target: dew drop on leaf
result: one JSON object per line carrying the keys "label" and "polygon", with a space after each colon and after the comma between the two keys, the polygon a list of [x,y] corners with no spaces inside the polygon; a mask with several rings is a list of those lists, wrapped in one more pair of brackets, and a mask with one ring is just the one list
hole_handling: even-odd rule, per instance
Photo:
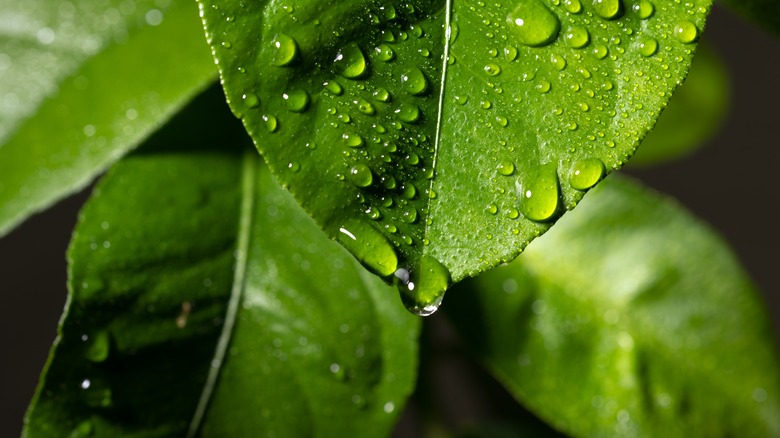
{"label": "dew drop on leaf", "polygon": [[375,49],[377,59],[381,61],[386,62],[392,61],[395,57],[395,53],[389,45],[385,44],[382,44]]}
{"label": "dew drop on leaf", "polygon": [[428,316],[437,311],[441,304],[445,293],[451,283],[449,270],[436,259],[427,255],[423,255],[417,266],[411,269],[404,268],[397,269],[394,274],[401,299],[407,309],[412,313],[419,316]]}
{"label": "dew drop on leaf", "polygon": [[369,270],[383,277],[388,277],[396,271],[398,263],[398,259],[392,244],[388,241],[382,233],[367,222],[355,219],[351,219],[338,229],[337,240],[362,264]]}
{"label": "dew drop on leaf", "polygon": [[288,110],[292,112],[300,113],[306,111],[310,103],[310,97],[309,93],[304,90],[293,90],[283,94],[283,98],[286,102]]}
{"label": "dew drop on leaf", "polygon": [[357,164],[350,169],[349,178],[352,183],[357,187],[363,188],[368,187],[372,184],[373,180],[373,176],[371,170],[367,165],[363,164]]}
{"label": "dew drop on leaf", "polygon": [[576,48],[583,48],[588,44],[590,40],[590,36],[588,31],[584,27],[578,26],[573,26],[567,30],[564,36],[566,43],[569,47]]}
{"label": "dew drop on leaf", "polygon": [[273,133],[277,131],[278,129],[278,121],[276,117],[272,115],[263,115],[262,118],[265,124],[265,126],[268,132]]}
{"label": "dew drop on leaf", "polygon": [[577,162],[570,171],[569,180],[571,187],[577,190],[586,190],[592,187],[603,178],[606,170],[603,162],[596,158],[589,158]]}
{"label": "dew drop on leaf", "polygon": [[515,168],[514,164],[510,161],[504,160],[499,163],[497,167],[497,170],[500,175],[506,176],[510,176],[514,173],[515,169]]}
{"label": "dew drop on leaf", "polygon": [[404,103],[400,105],[398,109],[395,112],[397,116],[400,120],[404,122],[411,123],[417,122],[420,118],[421,114],[419,107],[417,105]]}
{"label": "dew drop on leaf", "polygon": [[569,13],[576,14],[580,13],[582,10],[582,5],[580,1],[581,0],[565,0],[563,1],[564,7]]}
{"label": "dew drop on leaf", "polygon": [[632,8],[635,14],[641,19],[648,19],[654,14],[655,8],[654,4],[648,0],[641,0],[635,4],[634,4]]}
{"label": "dew drop on leaf", "polygon": [[420,95],[427,91],[428,87],[428,80],[420,69],[416,67],[412,67],[407,69],[402,73],[401,78],[402,87],[411,95]]}
{"label": "dew drop on leaf", "polygon": [[259,97],[254,93],[246,93],[242,95],[242,99],[245,105],[250,108],[255,108],[259,106],[261,101]]}
{"label": "dew drop on leaf", "polygon": [[507,18],[514,35],[518,42],[525,45],[533,47],[544,46],[554,41],[558,34],[560,29],[560,23],[558,17],[552,12],[539,0],[528,0],[526,1],[518,2],[517,6],[511,11]]}
{"label": "dew drop on leaf", "polygon": [[341,76],[350,79],[356,79],[365,75],[368,69],[367,62],[361,49],[354,43],[350,43],[339,52],[334,62]]}
{"label": "dew drop on leaf", "polygon": [[280,67],[289,65],[298,57],[298,47],[296,41],[290,36],[279,32],[272,41],[272,46],[274,51],[272,64]]}
{"label": "dew drop on leaf", "polygon": [[695,24],[689,21],[685,20],[677,23],[674,29],[673,34],[676,39],[681,42],[687,44],[695,42],[698,37],[698,29]]}
{"label": "dew drop on leaf", "polygon": [[83,335],[81,339],[85,342],[84,357],[89,361],[97,363],[103,362],[108,358],[110,351],[110,337],[108,331],[102,330],[90,335]]}
{"label": "dew drop on leaf", "polygon": [[516,187],[520,212],[528,219],[539,222],[551,219],[555,214],[558,209],[560,198],[560,189],[557,174],[557,166],[553,163],[548,163],[531,169],[523,174],[516,183]]}
{"label": "dew drop on leaf", "polygon": [[645,37],[640,40],[638,46],[640,54],[643,56],[648,57],[653,56],[657,52],[658,48],[658,41],[651,37]]}
{"label": "dew drop on leaf", "polygon": [[621,12],[622,6],[620,0],[593,0],[593,7],[596,14],[605,19],[610,20],[617,18]]}

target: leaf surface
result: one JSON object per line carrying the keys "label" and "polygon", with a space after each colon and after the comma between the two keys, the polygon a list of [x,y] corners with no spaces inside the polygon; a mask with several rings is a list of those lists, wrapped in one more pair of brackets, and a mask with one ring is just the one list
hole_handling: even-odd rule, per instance
{"label": "leaf surface", "polygon": [[[226,108],[222,94],[216,89],[198,102],[198,113],[186,112],[152,139],[152,144],[116,164],[98,185],[83,211],[69,253],[70,264],[69,303],[41,385],[26,420],[25,436],[119,436],[123,437],[188,436],[359,436],[388,434],[414,385],[419,321],[395,304],[395,291],[364,271],[338,244],[328,240],[272,178],[250,147],[243,131]],[[222,130],[210,129],[217,121]]]}
{"label": "leaf surface", "polygon": [[277,177],[332,238],[338,239],[370,270],[390,280],[394,273],[408,308],[421,315],[436,309],[448,284],[513,259],[533,238],[545,232],[565,210],[573,208],[585,191],[597,183],[605,173],[623,166],[686,74],[710,1],[675,2],[606,0],[597,2],[525,0],[514,2],[422,0],[396,1],[278,1],[200,0],[208,39],[219,65],[228,99]]}
{"label": "leaf surface", "polygon": [[780,371],[766,312],[753,286],[724,243],[713,232],[674,203],[626,180],[612,178],[588,195],[578,210],[562,219],[555,229],[533,244],[516,262],[484,274],[451,293],[448,310],[465,342],[519,400],[555,427],[574,436],[767,437],[780,435]]}
{"label": "leaf surface", "polygon": [[90,0],[63,2],[47,0],[0,0],[0,157],[0,235],[6,233],[25,218],[86,185],[110,164],[134,147],[214,79],[216,72],[203,39],[195,8],[186,0],[154,1],[150,0],[97,2]]}

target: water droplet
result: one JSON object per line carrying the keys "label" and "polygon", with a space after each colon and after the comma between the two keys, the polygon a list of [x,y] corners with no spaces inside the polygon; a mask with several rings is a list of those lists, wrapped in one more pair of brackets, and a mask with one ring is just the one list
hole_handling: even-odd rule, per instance
{"label": "water droplet", "polygon": [[376,48],[375,51],[377,57],[380,61],[387,62],[392,61],[395,57],[395,53],[389,45],[385,44],[382,44]]}
{"label": "water droplet", "polygon": [[519,3],[508,16],[507,20],[513,30],[518,42],[525,45],[535,47],[542,46],[551,43],[558,35],[560,28],[560,23],[557,16],[548,9],[543,3],[538,0],[526,0]]}
{"label": "water droplet", "polygon": [[382,102],[389,102],[391,98],[389,91],[384,88],[378,88],[373,92],[372,97],[376,100]]}
{"label": "water droplet", "polygon": [[411,207],[411,208],[404,212],[403,217],[404,222],[411,224],[416,222],[418,218],[417,210],[413,207]]}
{"label": "water droplet", "polygon": [[510,62],[515,60],[517,58],[518,54],[518,49],[513,46],[506,46],[503,51],[505,59]]}
{"label": "water droplet", "polygon": [[410,200],[415,198],[417,194],[417,190],[416,186],[412,183],[408,182],[403,184],[401,188],[402,192],[402,196],[406,199]]}
{"label": "water droplet", "polygon": [[598,59],[603,59],[607,56],[608,52],[608,50],[606,46],[601,44],[599,44],[594,47],[592,52],[594,56]]}
{"label": "water droplet", "polygon": [[520,178],[516,183],[517,194],[519,201],[519,208],[522,214],[527,218],[534,221],[546,221],[553,217],[559,206],[560,190],[557,175],[557,166],[553,163],[549,163],[531,169]]}
{"label": "water droplet", "polygon": [[580,48],[584,47],[588,44],[590,40],[590,36],[588,31],[583,27],[579,26],[575,26],[568,29],[564,36],[567,45],[573,48]]}
{"label": "water droplet", "polygon": [[272,46],[274,50],[273,59],[272,61],[273,65],[281,67],[289,65],[294,61],[295,61],[298,55],[298,47],[296,41],[291,36],[281,33],[277,33],[272,42]]}
{"label": "water droplet", "polygon": [[651,17],[654,13],[655,7],[653,3],[647,0],[641,0],[633,5],[632,9],[637,15],[640,19],[647,19]]}
{"label": "water droplet", "polygon": [[400,105],[398,109],[396,109],[395,113],[401,121],[409,123],[414,123],[420,120],[421,113],[419,108],[417,105],[404,103]]}
{"label": "water droplet", "polygon": [[683,43],[687,44],[695,42],[698,37],[698,29],[695,24],[689,21],[682,21],[677,23],[674,29],[673,33],[675,38],[679,41]]}
{"label": "water droplet", "polygon": [[409,93],[413,95],[419,95],[424,93],[428,88],[428,80],[420,69],[415,67],[412,67],[404,71],[404,72],[401,76],[401,82],[404,89]]}
{"label": "water droplet", "polygon": [[383,407],[384,412],[388,414],[392,413],[395,409],[395,406],[393,402],[387,402]]}
{"label": "water droplet", "polygon": [[355,186],[363,188],[368,187],[372,184],[373,180],[373,176],[371,170],[367,165],[363,164],[357,164],[351,168],[349,174],[349,179]]}
{"label": "water droplet", "polygon": [[550,59],[553,65],[556,70],[561,71],[566,67],[567,63],[564,57],[556,54],[552,54]]}
{"label": "water droplet", "polygon": [[490,76],[496,76],[501,73],[501,69],[497,64],[491,63],[486,65],[483,69],[485,73],[486,73]]}
{"label": "water droplet", "polygon": [[436,259],[427,255],[421,257],[417,267],[410,270],[402,268],[394,272],[398,288],[402,301],[407,309],[412,313],[419,316],[428,316],[434,313],[440,307],[445,293],[451,282],[449,270]]}
{"label": "water droplet", "polygon": [[547,81],[542,80],[544,81],[539,81],[535,87],[535,88],[538,92],[543,94],[549,92],[551,88],[551,82]]}
{"label": "water droplet", "polygon": [[262,118],[264,120],[266,128],[268,132],[273,133],[277,131],[278,129],[278,121],[276,117],[272,115],[263,115]]}
{"label": "water droplet", "polygon": [[464,96],[455,96],[454,98],[455,102],[459,105],[465,105],[468,101],[468,97]]}
{"label": "water droplet", "polygon": [[300,113],[306,111],[310,103],[310,97],[309,93],[304,90],[292,90],[282,95],[283,99],[286,101],[288,110],[292,112]]}
{"label": "water droplet", "polygon": [[344,90],[343,91],[343,87],[337,82],[332,80],[330,81],[326,81],[323,85],[327,91],[333,95],[338,96],[342,95]]}
{"label": "water droplet", "polygon": [[573,14],[577,14],[581,12],[582,10],[582,5],[580,1],[581,0],[565,0],[563,1],[564,7],[568,12],[569,12]]}
{"label": "water droplet", "polygon": [[371,271],[381,276],[386,277],[391,275],[396,271],[398,262],[393,246],[380,231],[375,228],[368,222],[352,219],[338,230],[337,240],[348,250],[352,253],[358,261]]}
{"label": "water droplet", "polygon": [[344,47],[338,54],[334,62],[341,76],[350,79],[356,79],[365,75],[368,69],[367,62],[361,49],[354,42]]}
{"label": "water droplet", "polygon": [[394,7],[392,5],[389,5],[381,7],[384,11],[384,18],[389,21],[395,19],[397,15],[396,16],[396,11]]}
{"label": "water droplet", "polygon": [[357,105],[358,110],[363,114],[368,115],[376,115],[376,109],[373,104],[362,98],[359,98],[353,102]]}
{"label": "water droplet", "polygon": [[260,99],[256,94],[252,93],[246,93],[242,95],[242,99],[245,105],[250,108],[255,108],[259,106],[261,102]]}
{"label": "water droplet", "polygon": [[515,168],[514,164],[510,161],[504,160],[499,163],[497,167],[497,170],[500,175],[506,176],[510,176],[514,173],[515,169]]}
{"label": "water droplet", "polygon": [[364,146],[364,140],[359,134],[346,132],[348,133],[342,134],[342,139],[346,146],[353,148],[358,148]]}
{"label": "water droplet", "polygon": [[605,176],[605,166],[602,161],[596,158],[589,158],[580,161],[575,164],[570,171],[569,180],[571,187],[577,190],[586,190],[592,187]]}
{"label": "water droplet", "polygon": [[104,380],[99,378],[95,378],[93,379],[85,379],[80,382],[81,394],[82,399],[88,406],[95,407],[110,407],[112,404],[112,393],[110,388]]}
{"label": "water droplet", "polygon": [[593,7],[597,15],[604,19],[611,20],[617,18],[620,14],[622,9],[622,5],[620,0],[593,0]]}
{"label": "water droplet", "polygon": [[84,357],[89,361],[97,363],[103,362],[108,358],[110,350],[110,336],[108,332],[104,330],[102,330],[90,335],[83,335],[81,339],[86,343],[84,353]]}
{"label": "water droplet", "polygon": [[639,40],[638,47],[639,51],[642,56],[649,57],[653,55],[657,52],[658,48],[658,41],[651,37],[645,37]]}

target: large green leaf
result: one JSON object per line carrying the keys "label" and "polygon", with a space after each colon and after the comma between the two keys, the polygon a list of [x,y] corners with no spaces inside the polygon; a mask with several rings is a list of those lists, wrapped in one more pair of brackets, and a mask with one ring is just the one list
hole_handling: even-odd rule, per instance
{"label": "large green leaf", "polygon": [[0,236],[28,216],[86,185],[100,172],[145,138],[196,93],[213,80],[216,73],[199,26],[196,7],[186,0],[164,0],[108,1],[80,0],[65,2],[54,0],[0,0]]}
{"label": "large green leaf", "polygon": [[396,304],[395,292],[363,269],[344,249],[328,239],[272,179],[244,138],[243,130],[226,110],[215,112],[225,100],[219,90],[199,103],[200,113],[182,115],[153,140],[154,146],[120,161],[101,182],[82,212],[70,250],[70,301],[40,387],[26,421],[26,437],[73,436],[184,436],[197,430],[200,436],[370,436],[388,434],[414,385],[419,321]]}
{"label": "large green leaf", "polygon": [[703,45],[698,52],[686,81],[674,95],[665,111],[661,115],[655,127],[642,142],[641,146],[630,162],[630,166],[647,166],[681,158],[694,152],[713,136],[717,134],[719,125],[723,122],[728,104],[730,89],[729,78],[722,61],[711,46]]}
{"label": "large green leaf", "polygon": [[332,1],[282,1],[200,0],[207,36],[218,62],[228,99],[276,175],[331,237],[339,239],[367,268],[387,279],[400,278],[402,296],[411,310],[424,315],[436,309],[448,284],[514,258],[530,240],[541,234],[607,172],[621,167],[653,124],[677,85],[683,81],[711,2],[707,0],[680,2],[639,0],[478,2],[474,0]]}
{"label": "large green leaf", "polygon": [[612,178],[590,194],[576,211],[562,219],[553,231],[531,245],[517,262],[490,272],[451,292],[449,311],[463,339],[517,398],[557,428],[576,436],[769,437],[780,436],[780,385],[779,368],[767,315],[751,283],[723,242],[701,223],[688,215],[677,205],[628,181]]}

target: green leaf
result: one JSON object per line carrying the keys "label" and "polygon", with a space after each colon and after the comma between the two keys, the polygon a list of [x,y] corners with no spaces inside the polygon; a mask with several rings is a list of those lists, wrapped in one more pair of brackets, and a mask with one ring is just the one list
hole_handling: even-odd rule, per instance
{"label": "green leaf", "polygon": [[196,7],[184,0],[91,1],[0,0],[0,99],[3,103],[0,107],[0,235],[4,234],[27,217],[85,186],[109,165],[135,146],[213,80],[216,73],[198,23]]}
{"label": "green leaf", "polygon": [[219,89],[199,101],[196,112],[186,112],[152,140],[152,145],[116,164],[102,180],[82,212],[70,250],[70,301],[44,376],[26,421],[25,436],[184,436],[197,431],[200,436],[360,436],[388,434],[414,385],[419,321],[395,304],[394,291],[368,274],[336,243],[329,241],[278,185],[250,148],[241,127],[233,125]]}
{"label": "green leaf", "polygon": [[728,75],[722,61],[715,51],[708,45],[702,45],[693,63],[687,80],[674,95],[668,106],[659,118],[656,126],[642,142],[642,145],[630,162],[630,166],[647,166],[681,158],[692,153],[718,132],[719,126],[725,117],[729,99],[730,87]]}
{"label": "green leaf", "polygon": [[574,436],[765,437],[780,435],[780,383],[778,363],[767,315],[753,286],[725,244],[712,231],[672,202],[623,179],[612,178],[588,196],[579,209],[563,218],[552,232],[535,242],[516,262],[487,273],[451,293],[448,310],[465,342],[519,400],[555,427]]}
{"label": "green leaf", "polygon": [[774,0],[726,0],[725,3],[745,16],[751,19],[777,34],[780,34],[780,3]]}
{"label": "green leaf", "polygon": [[437,307],[448,284],[514,258],[533,238],[545,232],[564,210],[571,209],[605,172],[622,167],[686,73],[711,1],[676,2],[607,0],[599,2],[525,0],[514,2],[422,0],[376,2],[367,0],[280,2],[276,1],[200,0],[207,36],[217,59],[229,103],[246,127],[273,172],[330,236],[342,242],[367,268],[389,280],[395,271],[409,309],[425,315]]}

